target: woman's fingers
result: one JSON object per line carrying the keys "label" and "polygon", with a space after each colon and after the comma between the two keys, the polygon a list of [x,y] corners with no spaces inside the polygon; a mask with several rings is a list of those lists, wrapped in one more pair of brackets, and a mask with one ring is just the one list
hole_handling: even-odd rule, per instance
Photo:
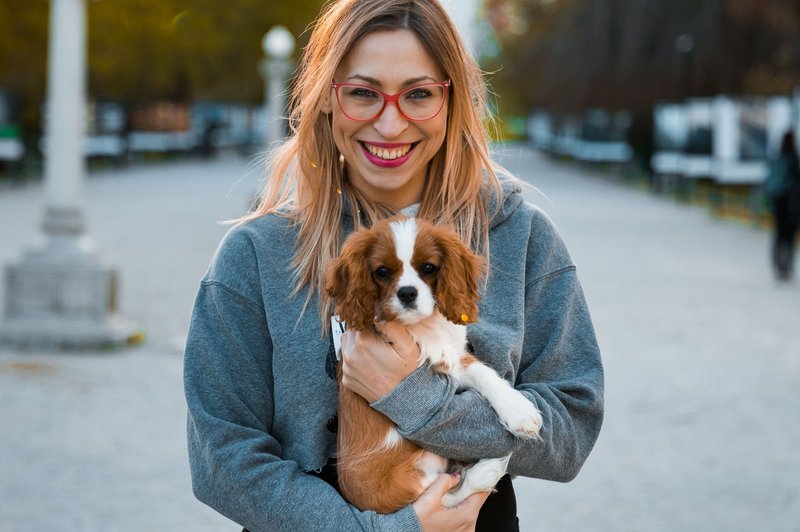
{"label": "woman's fingers", "polygon": [[457,485],[460,477],[448,474],[440,474],[431,486],[412,505],[424,532],[466,532],[474,530],[479,512],[489,493],[478,493],[474,494],[453,508],[445,508],[442,503],[442,497]]}
{"label": "woman's fingers", "polygon": [[[396,385],[416,369],[416,360],[413,355],[404,357],[399,355],[393,346],[388,344],[383,337],[372,331],[348,331],[342,335],[341,353],[343,362],[342,371],[342,384],[371,403],[392,391]],[[407,345],[403,348],[408,350]]]}
{"label": "woman's fingers", "polygon": [[419,359],[419,348],[406,327],[398,322],[393,321],[376,323],[376,327],[379,333],[401,358],[415,362]]}

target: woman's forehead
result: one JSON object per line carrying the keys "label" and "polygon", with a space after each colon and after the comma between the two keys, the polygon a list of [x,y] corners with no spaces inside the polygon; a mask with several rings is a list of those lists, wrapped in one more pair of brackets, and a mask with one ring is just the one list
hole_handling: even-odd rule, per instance
{"label": "woman's forehead", "polygon": [[354,43],[337,68],[336,82],[364,83],[377,86],[384,89],[431,81],[442,81],[443,74],[433,58],[428,52],[417,36],[411,30],[402,29],[398,30],[378,31],[367,34]]}

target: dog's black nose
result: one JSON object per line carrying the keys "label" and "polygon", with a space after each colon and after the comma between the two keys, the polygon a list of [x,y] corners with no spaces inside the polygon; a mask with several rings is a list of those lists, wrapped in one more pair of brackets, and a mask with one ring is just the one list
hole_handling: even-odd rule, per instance
{"label": "dog's black nose", "polygon": [[417,289],[412,286],[405,286],[398,289],[397,295],[400,300],[403,304],[407,306],[414,302],[417,297],[418,293]]}

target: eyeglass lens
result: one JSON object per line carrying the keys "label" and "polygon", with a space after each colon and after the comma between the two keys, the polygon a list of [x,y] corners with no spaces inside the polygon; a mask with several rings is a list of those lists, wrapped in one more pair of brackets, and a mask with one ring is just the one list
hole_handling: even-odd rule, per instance
{"label": "eyeglass lens", "polygon": [[[437,114],[443,105],[445,94],[445,87],[432,84],[413,87],[400,93],[397,103],[401,112],[410,119],[420,120],[431,118]],[[380,113],[384,106],[384,98],[382,94],[367,87],[351,85],[342,85],[337,88],[337,98],[345,114],[354,119],[361,120],[369,120],[375,118]]]}

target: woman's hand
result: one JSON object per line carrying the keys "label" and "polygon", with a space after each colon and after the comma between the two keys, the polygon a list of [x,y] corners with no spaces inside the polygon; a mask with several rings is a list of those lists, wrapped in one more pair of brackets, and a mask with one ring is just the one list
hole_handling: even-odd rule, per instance
{"label": "woman's hand", "polygon": [[392,391],[398,384],[419,366],[419,348],[403,325],[395,323],[380,323],[378,327],[378,333],[371,331],[346,331],[341,337],[342,374],[342,384],[371,403]]}
{"label": "woman's hand", "polygon": [[475,528],[479,512],[490,492],[475,493],[453,508],[443,508],[441,500],[444,495],[458,484],[459,477],[448,474],[440,474],[436,481],[412,504],[422,528],[423,532],[472,532]]}

